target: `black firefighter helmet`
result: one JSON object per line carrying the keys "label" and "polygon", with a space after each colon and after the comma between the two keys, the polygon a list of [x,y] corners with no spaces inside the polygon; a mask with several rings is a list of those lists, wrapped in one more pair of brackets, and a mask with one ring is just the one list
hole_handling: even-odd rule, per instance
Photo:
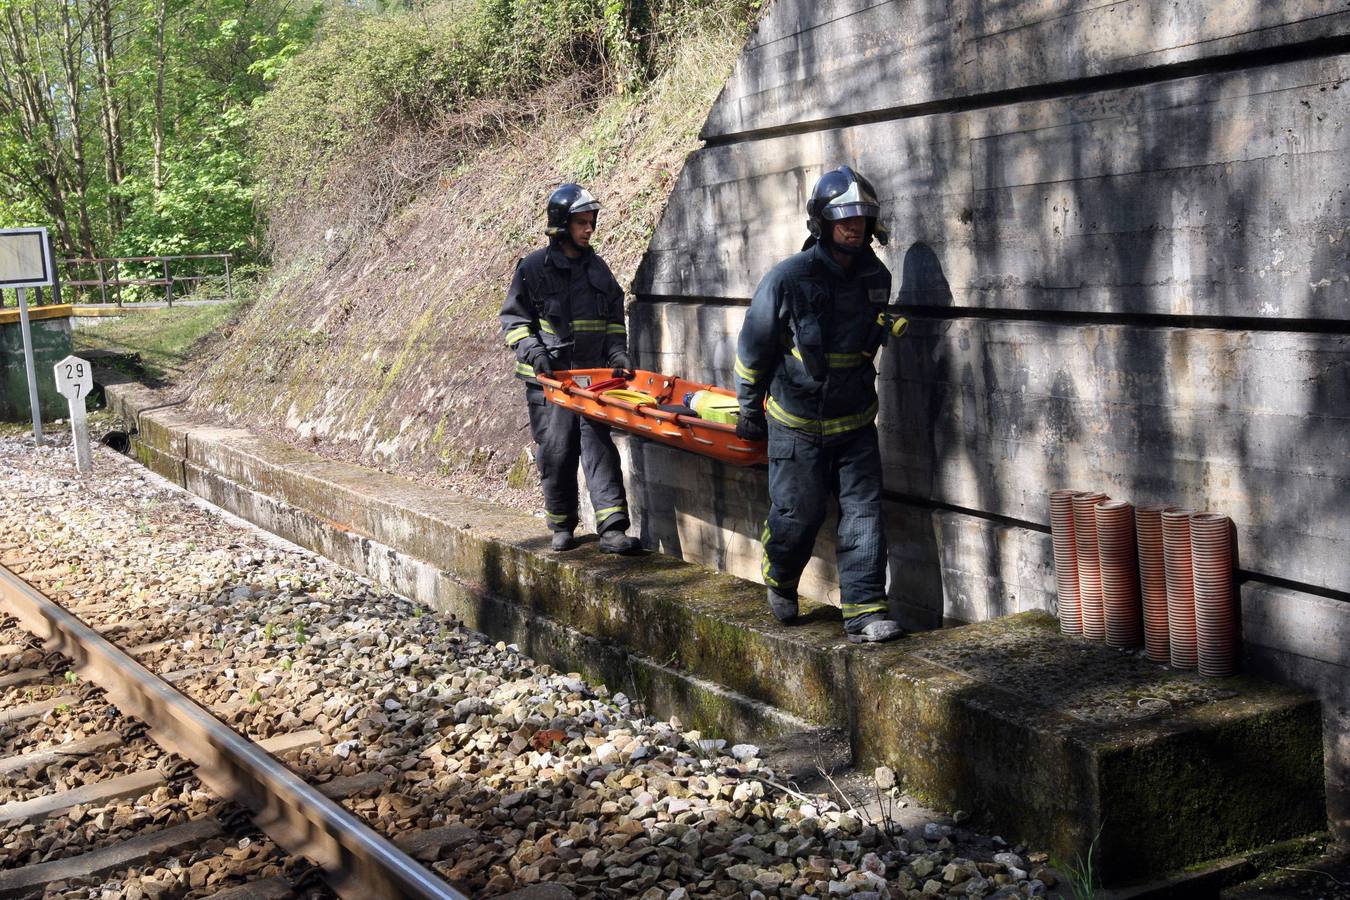
{"label": "black firefighter helmet", "polygon": [[881,207],[872,183],[846,165],[823,174],[817,182],[807,203],[808,229],[815,239],[830,246],[830,230],[824,223],[859,216],[867,217],[867,242],[875,237],[881,246],[887,243],[889,234],[880,217]]}
{"label": "black firefighter helmet", "polygon": [[599,210],[601,204],[586,189],[575,183],[565,183],[554,190],[548,197],[546,234],[550,236],[560,236],[566,233],[569,216],[576,214]]}

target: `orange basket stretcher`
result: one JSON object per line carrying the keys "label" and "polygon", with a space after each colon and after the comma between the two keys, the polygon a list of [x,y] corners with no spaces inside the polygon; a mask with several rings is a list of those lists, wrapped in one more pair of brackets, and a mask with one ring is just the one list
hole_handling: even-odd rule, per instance
{"label": "orange basket stretcher", "polygon": [[[586,417],[629,432],[644,438],[741,466],[767,464],[766,441],[745,441],[737,436],[733,426],[639,404],[591,390],[589,385],[612,381],[612,368],[559,370],[550,377],[542,374],[535,376],[549,401]],[[685,394],[704,390],[734,398],[734,393],[722,388],[645,370],[635,370],[634,377],[623,384],[609,385],[650,395],[659,405],[680,404]]]}

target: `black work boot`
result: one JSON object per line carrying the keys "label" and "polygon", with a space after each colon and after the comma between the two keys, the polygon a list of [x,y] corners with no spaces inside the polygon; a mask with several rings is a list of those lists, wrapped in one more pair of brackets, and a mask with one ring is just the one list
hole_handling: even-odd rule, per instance
{"label": "black work boot", "polygon": [[613,529],[600,534],[599,545],[602,552],[624,555],[632,555],[641,551],[641,544],[637,539],[627,535],[623,530]]}
{"label": "black work boot", "polygon": [[799,613],[799,606],[798,599],[795,593],[789,595],[771,586],[767,586],[767,592],[768,602],[772,613],[779,622],[786,623],[797,617]]}
{"label": "black work boot", "polygon": [[575,547],[576,543],[572,531],[568,530],[565,531],[561,530],[553,532],[551,543],[551,549],[555,552],[561,552],[569,550]]}
{"label": "black work boot", "polygon": [[849,642],[854,643],[883,642],[888,641],[901,637],[905,632],[897,623],[878,612],[861,617],[858,621],[849,623],[845,629],[846,636]]}

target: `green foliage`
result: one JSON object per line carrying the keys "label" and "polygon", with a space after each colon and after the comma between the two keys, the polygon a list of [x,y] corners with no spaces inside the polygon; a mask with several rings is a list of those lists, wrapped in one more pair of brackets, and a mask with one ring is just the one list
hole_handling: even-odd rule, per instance
{"label": "green foliage", "polygon": [[671,58],[674,45],[692,29],[712,26],[738,30],[758,6],[758,0],[452,0],[422,8],[396,8],[377,14],[349,13],[329,19],[319,39],[281,70],[274,88],[254,105],[254,143],[264,206],[273,207],[320,188],[332,164],[347,150],[409,125],[426,127],[482,98],[517,99],[546,85],[572,80],[590,84],[598,91],[632,92],[650,81]]}
{"label": "green foliage", "polygon": [[[60,253],[72,255],[146,255],[231,251],[241,263],[256,258],[259,232],[248,146],[248,109],[280,71],[311,40],[323,11],[319,0],[113,0],[76,5],[59,0],[0,0],[0,47],[0,82],[13,90],[0,92],[0,224],[45,224],[53,226]],[[18,104],[19,86],[51,85],[28,95],[40,101]]]}
{"label": "green foliage", "polygon": [[121,230],[115,236],[111,244],[114,255],[136,256],[232,252],[239,259],[248,259],[255,255],[257,224],[253,201],[255,192],[248,175],[248,162],[236,136],[225,133],[230,119],[238,116],[236,109],[223,117],[223,125],[208,128],[193,147],[172,147],[164,163],[161,188],[156,192],[147,175],[133,175],[121,183],[117,193],[128,201],[129,212]]}
{"label": "green foliage", "polygon": [[1075,851],[1073,863],[1067,863],[1057,860],[1052,860],[1053,865],[1063,876],[1074,900],[1094,900],[1098,895],[1098,872],[1095,865],[1098,844],[1101,834],[1100,826],[1088,848],[1086,860]]}

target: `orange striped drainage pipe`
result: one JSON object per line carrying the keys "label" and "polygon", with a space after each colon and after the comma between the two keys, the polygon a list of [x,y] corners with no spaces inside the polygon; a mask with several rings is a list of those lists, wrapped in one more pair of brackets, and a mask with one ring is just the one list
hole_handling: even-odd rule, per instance
{"label": "orange striped drainage pipe", "polygon": [[1164,561],[1164,549],[1162,525],[1162,514],[1174,508],[1167,504],[1146,504],[1135,509],[1135,523],[1146,654],[1150,660],[1165,664],[1170,661],[1167,588]]}
{"label": "orange striped drainage pipe", "polygon": [[1173,509],[1162,513],[1164,561],[1168,614],[1169,653],[1172,666],[1182,669],[1193,669],[1197,666],[1196,631],[1191,549],[1190,517],[1195,511],[1191,509]]}
{"label": "orange striped drainage pipe", "polygon": [[1201,675],[1212,677],[1227,677],[1237,673],[1239,647],[1233,573],[1232,532],[1229,517],[1216,513],[1205,512],[1192,514],[1190,521],[1198,668]]}
{"label": "orange striped drainage pipe", "polygon": [[1083,637],[1093,640],[1105,640],[1105,630],[1101,577],[1098,554],[1097,535],[1094,508],[1100,502],[1109,498],[1104,494],[1099,492],[1078,492],[1072,499],[1078,580]]}
{"label": "orange striped drainage pipe", "polygon": [[1075,543],[1072,499],[1076,492],[1071,490],[1058,490],[1050,493],[1050,512],[1057,595],[1057,609],[1062,632],[1074,635],[1082,635],[1082,624]]}
{"label": "orange striped drainage pipe", "polygon": [[1108,646],[1120,649],[1135,647],[1144,642],[1138,582],[1135,542],[1134,508],[1129,502],[1109,499],[1095,506],[1095,513],[1106,639]]}

